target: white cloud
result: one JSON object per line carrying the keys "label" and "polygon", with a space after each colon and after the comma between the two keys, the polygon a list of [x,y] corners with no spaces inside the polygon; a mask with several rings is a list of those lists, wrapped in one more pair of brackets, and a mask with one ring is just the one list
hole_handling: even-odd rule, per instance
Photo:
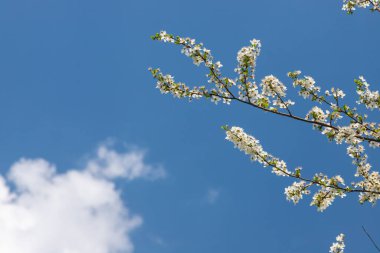
{"label": "white cloud", "polygon": [[218,200],[220,195],[220,191],[216,189],[209,189],[206,195],[206,202],[209,204],[213,204]]}
{"label": "white cloud", "polygon": [[111,150],[106,146],[102,146],[97,150],[97,154],[96,158],[89,161],[86,169],[96,174],[100,174],[106,177],[111,178],[122,177],[131,180],[141,177],[154,180],[155,179],[162,178],[166,176],[165,170],[160,167],[154,167],[143,162],[144,154],[142,151],[136,150],[137,151],[121,154],[113,150]]}
{"label": "white cloud", "polygon": [[129,253],[133,251],[133,245],[130,239],[130,232],[141,225],[143,219],[137,215],[131,215],[128,209],[121,200],[120,195],[112,181],[115,177],[123,177],[130,180],[155,175],[164,176],[163,168],[156,169],[143,162],[144,155],[137,151],[125,153],[119,153],[101,145],[95,158],[88,161],[87,166],[81,170],[69,170],[63,173],[58,173],[53,165],[42,159],[21,159],[11,167],[7,178],[0,176],[0,253],[11,253]]}
{"label": "white cloud", "polygon": [[164,240],[159,236],[150,236],[150,240],[156,244],[160,246],[166,246],[166,244]]}

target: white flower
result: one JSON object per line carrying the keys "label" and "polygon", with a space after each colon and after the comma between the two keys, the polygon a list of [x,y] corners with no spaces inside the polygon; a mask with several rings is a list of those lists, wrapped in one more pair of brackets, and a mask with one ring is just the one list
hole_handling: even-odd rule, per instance
{"label": "white flower", "polygon": [[292,201],[293,201],[294,204],[296,204],[302,199],[304,194],[310,194],[310,190],[308,190],[308,186],[305,181],[301,181],[299,182],[295,182],[290,186],[286,188],[284,193],[285,193],[287,200]]}
{"label": "white flower", "polygon": [[320,87],[316,86],[315,85],[315,81],[312,77],[308,76],[306,76],[302,79],[298,79],[298,72],[295,72],[287,74],[291,77],[297,77],[295,78],[294,78],[293,85],[294,87],[298,87],[299,86],[301,88],[299,92],[298,92],[300,96],[302,96],[304,99],[309,98],[316,99],[318,96],[319,91],[320,93]]}
{"label": "white flower", "polygon": [[328,111],[324,112],[323,111],[322,109],[316,106],[315,106],[307,113],[306,118],[307,119],[308,119],[319,122],[326,122],[327,119],[329,115],[329,113]]}
{"label": "white flower", "polygon": [[364,78],[363,76],[360,76],[358,80],[355,80],[355,81],[357,85],[357,93],[359,96],[359,100],[356,102],[359,104],[364,104],[367,108],[372,110],[375,109],[380,109],[380,96],[379,91],[371,91],[369,88],[370,85],[368,83]]}
{"label": "white flower", "polygon": [[262,89],[262,94],[266,96],[275,97],[279,96],[282,97],[286,96],[286,91],[287,89],[285,85],[279,81],[279,79],[272,75],[268,75],[270,76],[265,76],[260,85],[261,85]]}
{"label": "white flower", "polygon": [[244,47],[238,52],[237,57],[238,65],[236,69],[235,68],[235,72],[239,74],[239,80],[243,83],[249,79],[249,78],[253,79],[254,77],[254,73],[256,65],[256,60],[260,53],[261,49],[261,44],[259,40],[254,39],[250,41],[251,43],[248,47]]}
{"label": "white flower", "polygon": [[343,234],[339,234],[336,238],[336,242],[333,243],[330,248],[330,253],[344,253],[345,246],[344,239],[345,235]]}

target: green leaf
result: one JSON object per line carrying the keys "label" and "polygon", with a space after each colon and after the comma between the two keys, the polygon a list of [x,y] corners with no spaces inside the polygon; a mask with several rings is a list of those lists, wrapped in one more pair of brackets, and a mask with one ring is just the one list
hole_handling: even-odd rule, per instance
{"label": "green leaf", "polygon": [[228,125],[224,125],[220,127],[222,128],[222,129],[226,131],[229,131],[229,129]]}

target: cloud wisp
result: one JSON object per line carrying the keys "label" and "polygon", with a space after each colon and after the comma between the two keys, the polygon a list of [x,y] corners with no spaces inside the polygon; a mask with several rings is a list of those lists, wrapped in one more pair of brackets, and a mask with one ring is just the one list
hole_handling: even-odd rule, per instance
{"label": "cloud wisp", "polygon": [[205,198],[206,202],[211,205],[215,204],[219,198],[220,196],[220,190],[214,189],[213,188],[208,190],[206,195]]}
{"label": "cloud wisp", "polygon": [[7,177],[0,176],[0,252],[13,253],[120,253],[118,252],[129,253],[133,251],[133,245],[130,238],[130,233],[142,224],[142,218],[138,215],[132,215],[123,202],[113,180],[120,177],[129,180],[140,178],[157,179],[165,176],[165,170],[146,164],[143,160],[144,154],[139,151],[119,153],[106,146],[100,146],[95,157],[89,159],[86,166],[80,170],[72,169],[62,173],[58,173],[54,165],[43,159],[22,159],[11,166]]}

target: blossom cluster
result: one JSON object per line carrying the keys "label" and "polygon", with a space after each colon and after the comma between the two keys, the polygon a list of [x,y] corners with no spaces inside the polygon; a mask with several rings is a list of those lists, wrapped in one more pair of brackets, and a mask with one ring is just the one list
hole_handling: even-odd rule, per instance
{"label": "blossom cluster", "polygon": [[252,161],[257,161],[265,167],[272,167],[272,173],[281,176],[291,177],[298,179],[293,184],[285,188],[284,194],[285,193],[287,200],[291,201],[296,205],[303,197],[303,196],[311,193],[310,187],[314,186],[318,188],[314,194],[310,205],[317,207],[318,211],[323,211],[332,204],[336,197],[340,197],[342,198],[346,196],[346,192],[352,191],[350,187],[345,187],[344,181],[342,177],[338,175],[330,178],[321,173],[316,174],[312,179],[306,179],[301,176],[301,169],[297,168],[293,171],[288,170],[286,162],[280,159],[275,157],[264,150],[262,146],[258,140],[252,136],[245,133],[243,129],[235,126],[231,127],[226,126],[222,128],[226,131],[226,139],[232,142],[234,146],[242,151],[246,154],[249,155]]}
{"label": "blossom cluster", "polygon": [[[234,81],[238,83],[239,95],[238,99],[242,101],[251,103],[263,108],[269,108],[271,103],[276,106],[270,109],[274,109],[278,105],[281,109],[293,104],[292,100],[284,102],[280,98],[285,96],[286,87],[275,77],[272,75],[264,77],[264,78],[260,84],[261,89],[260,93],[259,88],[254,80],[255,78],[255,74],[256,62],[261,50],[261,44],[259,40],[254,39],[250,41],[250,45],[245,47],[238,51],[237,56],[238,66],[234,69],[238,76]],[[271,96],[276,98],[271,102],[270,98]]]}
{"label": "blossom cluster", "polygon": [[313,196],[312,201],[310,205],[312,206],[316,206],[318,211],[323,211],[332,204],[336,197],[344,198],[347,192],[351,191],[351,188],[345,187],[344,181],[342,177],[338,175],[330,178],[325,175],[321,173],[317,173],[314,177],[312,181],[317,183],[314,183],[321,187]]}
{"label": "blossom cluster", "polygon": [[[323,96],[320,93],[320,87],[315,86],[315,82],[312,78],[307,76],[300,78],[301,71],[289,72],[288,76],[293,79],[293,85],[300,88],[299,95],[317,102],[328,108],[325,110],[315,105],[306,115],[305,119],[309,120],[315,129],[317,129],[330,140],[334,140],[336,143],[340,144],[344,142],[349,144],[366,141],[371,147],[380,147],[380,124],[367,121],[368,115],[358,113],[357,108],[342,104],[342,100],[345,96],[345,92],[335,87],[325,91]],[[358,104],[364,104],[366,108],[370,109],[379,108],[380,102],[379,92],[369,90],[369,85],[362,76],[358,80],[354,80],[357,86],[357,93],[359,96]],[[338,121],[346,118],[345,123],[337,125]]]}
{"label": "blossom cluster", "polygon": [[[234,81],[228,78],[222,78],[220,69],[223,66],[220,61],[214,61],[211,51],[203,46],[203,43],[198,43],[193,39],[187,37],[185,38],[180,37],[169,34],[165,31],[162,31],[152,36],[152,39],[170,43],[182,46],[181,52],[188,57],[192,59],[194,64],[198,66],[203,63],[209,70],[209,72],[207,75],[209,83],[213,83],[216,87],[209,93],[203,93],[206,98],[210,98],[211,96],[213,102],[217,103],[221,100],[226,103],[230,104],[230,95],[228,91],[227,92],[228,87],[235,85]],[[159,76],[152,73],[155,78]],[[157,85],[157,88],[163,87],[158,85]],[[187,96],[181,96],[184,97],[189,97]]]}
{"label": "blossom cluster", "polygon": [[[325,123],[327,120],[329,116],[329,111],[325,111],[325,113],[320,107],[316,106],[315,106],[307,113],[306,118],[306,119],[317,122],[321,122]],[[313,127],[316,128],[322,128],[322,126],[317,124],[314,124]]]}
{"label": "blossom cluster", "polygon": [[156,87],[160,90],[162,94],[166,94],[170,93],[175,97],[180,98],[187,97],[191,100],[193,99],[197,99],[203,96],[203,94],[207,91],[204,86],[199,87],[193,87],[191,90],[186,84],[178,82],[175,82],[174,77],[168,74],[166,75],[162,74],[162,72],[158,69],[151,69],[150,67],[149,71],[150,70],[152,74],[157,80],[157,85]]}
{"label": "blossom cluster", "polygon": [[368,157],[365,153],[365,149],[363,145],[359,144],[353,144],[347,147],[347,154],[353,159],[353,163],[357,169],[354,177],[361,177],[363,180],[355,183],[354,186],[355,188],[366,189],[359,194],[359,200],[361,204],[367,201],[374,204],[380,197],[380,174],[376,171],[370,172],[371,166],[368,162]]}
{"label": "blossom cluster", "polygon": [[331,96],[336,100],[343,99],[345,96],[345,94],[341,89],[332,87],[331,90],[326,90],[325,93],[326,96],[331,97]]}
{"label": "blossom cluster", "polygon": [[380,0],[343,0],[343,5],[342,10],[346,11],[348,14],[352,14],[356,9],[357,8],[366,8],[370,7],[370,10],[373,11],[380,11]]}
{"label": "blossom cluster", "polygon": [[359,104],[364,104],[367,108],[372,110],[375,109],[380,109],[380,96],[379,91],[372,91],[369,89],[369,85],[370,86],[363,76],[360,76],[359,79],[356,79],[355,82],[357,86],[357,93],[359,96],[359,100],[356,102]]}
{"label": "blossom cluster", "polygon": [[297,204],[303,197],[303,195],[307,195],[311,193],[309,189],[308,188],[312,185],[310,184],[309,184],[305,181],[296,181],[290,186],[285,188],[285,191],[286,199],[293,202],[295,204]]}
{"label": "blossom cluster", "polygon": [[291,175],[291,172],[287,170],[287,167],[285,162],[271,155],[265,151],[258,140],[252,136],[246,134],[242,128],[238,127],[233,127],[229,128],[228,126],[223,126],[224,130],[226,130],[226,139],[234,143],[235,147],[239,149],[249,155],[252,161],[257,161],[265,167],[269,166],[272,167],[272,172],[279,176],[287,176]]}
{"label": "blossom cluster", "polygon": [[255,70],[257,57],[259,56],[261,49],[261,42],[258,40],[254,39],[250,41],[250,45],[242,48],[238,53],[237,56],[238,65],[236,69],[235,67],[235,72],[239,74],[239,79],[241,83],[245,83],[247,79],[254,79],[254,72]]}
{"label": "blossom cluster", "polygon": [[268,75],[270,76],[265,76],[260,85],[262,88],[262,93],[263,97],[267,97],[267,98],[271,97],[276,99],[272,100],[272,105],[276,107],[283,108],[287,108],[290,106],[295,104],[296,103],[290,100],[284,101],[283,97],[286,97],[286,92],[287,88],[286,87],[279,79],[272,75]]}
{"label": "blossom cluster", "polygon": [[345,245],[344,239],[345,235],[343,234],[339,234],[336,238],[336,242],[333,243],[330,248],[330,253],[344,253]]}
{"label": "blossom cluster", "polygon": [[295,72],[290,72],[289,71],[288,76],[293,79],[293,86],[296,87],[300,87],[300,91],[297,93],[305,99],[310,98],[314,101],[315,100],[319,101],[320,102],[317,95],[320,91],[320,87],[316,86],[315,85],[315,81],[312,77],[308,76],[304,76],[304,78],[298,78],[301,73],[301,71],[293,71]]}

